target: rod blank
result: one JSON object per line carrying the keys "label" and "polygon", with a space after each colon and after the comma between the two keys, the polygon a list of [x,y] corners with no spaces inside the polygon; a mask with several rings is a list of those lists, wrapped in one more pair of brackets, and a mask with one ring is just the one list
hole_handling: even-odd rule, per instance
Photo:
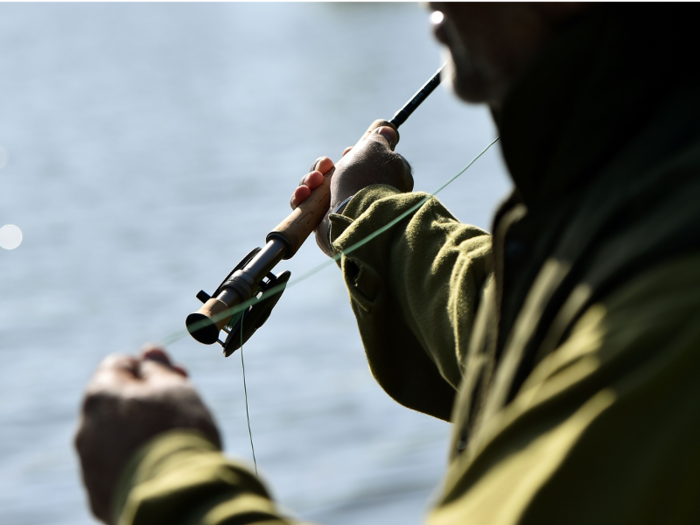
{"label": "rod blank", "polygon": [[404,123],[415,110],[435,89],[441,83],[440,75],[445,66],[443,64],[438,70],[432,78],[424,85],[418,91],[394,116],[389,122],[397,128]]}

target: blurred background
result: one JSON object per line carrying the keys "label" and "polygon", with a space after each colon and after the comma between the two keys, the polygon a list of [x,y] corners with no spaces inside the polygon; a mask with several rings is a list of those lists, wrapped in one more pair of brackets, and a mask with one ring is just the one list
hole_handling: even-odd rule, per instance
{"label": "blurred background", "polygon": [[[335,159],[377,118],[390,118],[441,65],[440,52],[430,33],[427,12],[417,4],[0,4],[0,225],[16,225],[24,237],[17,248],[0,252],[0,524],[91,524],[72,442],[82,392],[97,363],[110,352],[136,352],[145,341],[158,341],[183,328],[185,316],[200,306],[194,295],[202,288],[211,292],[246,252],[264,243],[265,236],[288,212],[288,196],[316,157],[326,155]],[[398,406],[378,387],[370,375],[339,270],[331,267],[289,288],[266,325],[245,347],[252,427],[259,467],[277,499],[290,513],[325,524],[420,524],[445,466],[450,425]],[[432,191],[471,160],[497,134],[485,109],[461,104],[441,88],[404,124],[398,150],[413,164],[417,190]],[[239,353],[225,360],[218,346],[206,347],[185,336],[168,349],[185,366],[219,421],[228,453],[249,459]],[[489,228],[491,213],[510,187],[496,146],[440,196],[459,220]],[[311,241],[293,259],[277,267],[298,276],[326,260]],[[11,248],[12,235],[4,235],[2,243]]]}

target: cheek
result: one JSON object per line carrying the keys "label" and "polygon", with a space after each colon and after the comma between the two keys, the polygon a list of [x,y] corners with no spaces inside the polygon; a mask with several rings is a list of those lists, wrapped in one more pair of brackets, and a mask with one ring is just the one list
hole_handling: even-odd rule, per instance
{"label": "cheek", "polygon": [[478,40],[465,42],[457,35],[453,35],[449,40],[449,51],[444,51],[447,58],[447,79],[454,94],[464,101],[472,103],[491,103],[498,98],[499,94],[502,90],[502,77],[499,73],[498,62],[493,55],[493,49],[485,46],[483,41]]}
{"label": "cheek", "polygon": [[462,99],[471,101],[468,95],[470,86],[474,81],[469,79],[473,76],[473,69],[472,58],[469,53],[456,28],[451,23],[447,22],[443,27],[444,35],[446,43],[442,49],[442,59],[446,63],[446,67],[443,71],[444,79],[453,92]]}
{"label": "cheek", "polygon": [[450,49],[444,46],[441,51],[441,62],[445,64],[445,66],[441,74],[442,84],[445,87],[455,94],[458,92],[456,72],[456,68],[453,55]]}
{"label": "cheek", "polygon": [[479,95],[483,83],[478,72],[474,66],[473,59],[470,55],[465,47],[459,42],[452,41],[449,47],[443,48],[442,57],[447,66],[443,71],[446,86],[457,96],[461,99],[467,102],[483,102]]}

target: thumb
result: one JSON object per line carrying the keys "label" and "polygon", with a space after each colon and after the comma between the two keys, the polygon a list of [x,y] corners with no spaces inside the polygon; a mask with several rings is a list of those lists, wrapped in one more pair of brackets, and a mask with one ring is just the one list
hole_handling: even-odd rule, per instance
{"label": "thumb", "polygon": [[388,144],[389,148],[393,151],[395,147],[398,142],[398,132],[394,128],[387,126],[382,126],[377,128],[375,132],[378,136],[384,138]]}
{"label": "thumb", "polygon": [[392,150],[395,148],[399,141],[400,137],[398,131],[388,120],[378,119],[373,122],[358,142],[358,145],[371,137],[374,139],[375,134],[384,138]]}

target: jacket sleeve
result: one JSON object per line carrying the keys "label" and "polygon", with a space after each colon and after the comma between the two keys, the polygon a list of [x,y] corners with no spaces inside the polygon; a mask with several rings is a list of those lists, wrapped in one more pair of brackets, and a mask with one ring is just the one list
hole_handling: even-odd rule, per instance
{"label": "jacket sleeve", "polygon": [[[377,381],[390,396],[403,405],[448,421],[454,397],[462,376],[462,368],[480,295],[492,268],[491,237],[481,229],[458,222],[438,200],[424,193],[402,193],[390,186],[377,185],[366,188],[356,194],[341,215],[331,215],[331,239],[334,250],[343,253],[340,263],[371,370]],[[424,201],[423,205],[390,228],[360,247],[352,246]]]}
{"label": "jacket sleeve", "polygon": [[140,449],[131,459],[120,480],[113,503],[113,523],[120,525],[222,525],[226,524],[267,525],[290,525],[297,522],[282,516],[262,483],[257,477],[236,461],[226,458],[217,447],[196,431],[179,429],[158,435]]}

